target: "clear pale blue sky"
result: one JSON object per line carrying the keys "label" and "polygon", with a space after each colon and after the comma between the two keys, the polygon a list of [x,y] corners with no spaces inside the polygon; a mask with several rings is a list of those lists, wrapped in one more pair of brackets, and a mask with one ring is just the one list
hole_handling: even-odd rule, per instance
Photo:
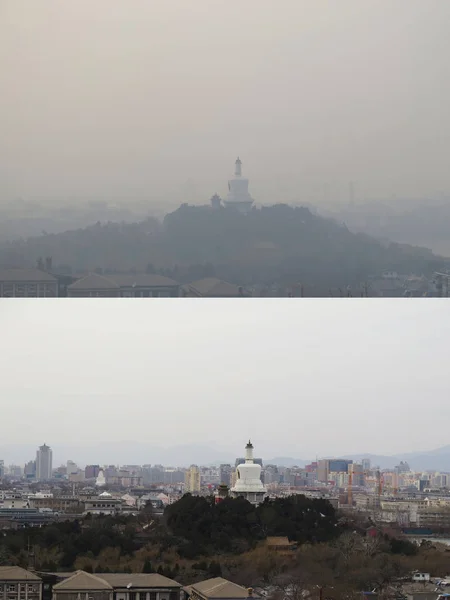
{"label": "clear pale blue sky", "polygon": [[28,443],[87,445],[100,442],[135,440],[167,447],[182,444],[208,445],[238,457],[247,438],[253,439],[258,456],[290,456],[301,458],[357,452],[390,453],[430,449],[449,443],[450,407],[448,400],[448,365],[450,330],[450,308],[446,300],[220,300],[161,300],[125,301],[89,300],[16,300],[0,302],[0,330],[2,334],[2,445]]}

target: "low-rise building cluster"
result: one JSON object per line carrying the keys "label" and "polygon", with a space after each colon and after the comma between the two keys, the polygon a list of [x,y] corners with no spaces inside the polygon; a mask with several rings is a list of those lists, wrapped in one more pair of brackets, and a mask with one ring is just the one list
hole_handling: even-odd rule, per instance
{"label": "low-rise building cluster", "polygon": [[[61,273],[52,268],[52,259],[47,259],[46,263],[41,262],[39,268],[0,268],[0,297],[11,298],[53,298],[58,297],[81,298],[151,298],[191,297],[220,298],[259,297],[303,297],[305,287],[297,281],[286,282],[282,284],[270,283],[254,283],[242,286],[222,280],[216,277],[207,277],[186,283],[180,283],[173,278],[154,273],[121,273],[105,271],[86,272],[74,274]],[[349,296],[354,297],[448,297],[450,274],[436,273],[431,277],[407,274],[403,275],[389,271],[372,276],[365,284],[352,288],[330,288],[329,295],[333,297]]]}
{"label": "low-rise building cluster", "polygon": [[16,566],[0,566],[0,597],[4,600],[163,600],[246,600],[250,597],[260,598],[252,589],[243,587],[220,577],[197,582],[184,587],[177,581],[156,573],[90,573],[80,570],[73,572],[41,572]]}

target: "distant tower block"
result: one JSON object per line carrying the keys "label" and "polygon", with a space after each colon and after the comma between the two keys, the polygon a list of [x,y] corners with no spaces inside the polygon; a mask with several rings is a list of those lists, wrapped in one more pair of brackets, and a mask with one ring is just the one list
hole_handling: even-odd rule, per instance
{"label": "distant tower block", "polygon": [[225,207],[237,209],[240,212],[246,213],[250,210],[254,201],[248,192],[249,180],[242,177],[242,163],[239,157],[238,157],[235,163],[235,178],[228,181],[228,194],[224,202]]}

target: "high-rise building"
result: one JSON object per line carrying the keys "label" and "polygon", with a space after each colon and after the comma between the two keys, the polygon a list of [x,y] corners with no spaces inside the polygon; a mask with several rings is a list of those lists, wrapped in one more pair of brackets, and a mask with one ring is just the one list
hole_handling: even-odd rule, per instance
{"label": "high-rise building", "polygon": [[267,485],[275,483],[279,483],[281,478],[278,466],[276,465],[266,465],[263,472],[264,482]]}
{"label": "high-rise building", "polygon": [[348,473],[349,467],[349,465],[353,462],[352,460],[342,459],[330,459],[329,462],[329,470],[335,472],[341,472]]}
{"label": "high-rise building", "polygon": [[325,483],[328,482],[329,474],[330,473],[329,462],[327,459],[322,459],[318,461],[317,466],[317,477],[318,481]]}
{"label": "high-rise building", "polygon": [[354,461],[345,459],[320,459],[317,464],[317,480],[323,482],[327,482],[329,478],[329,475],[331,472],[336,473],[348,473],[349,466]]}
{"label": "high-rise building", "polygon": [[364,471],[362,463],[353,463],[348,466],[348,472],[352,474],[352,485],[362,487],[365,485],[365,478]]}
{"label": "high-rise building", "polygon": [[365,472],[370,471],[371,467],[371,460],[366,458],[367,459],[362,459],[361,464],[362,462],[362,467]]}
{"label": "high-rise building", "polygon": [[36,461],[30,461],[25,465],[24,470],[24,475],[27,480],[34,480],[36,476]]}
{"label": "high-rise building", "polygon": [[21,478],[23,474],[23,468],[17,465],[10,465],[9,468],[9,475],[14,478],[16,479],[20,479]]}
{"label": "high-rise building", "polygon": [[2,479],[3,478],[5,473],[4,466],[4,460],[0,460],[0,479]]}
{"label": "high-rise building", "polygon": [[36,454],[36,481],[47,481],[51,479],[52,475],[52,452],[51,448],[44,443],[44,445],[39,447]]}
{"label": "high-rise building", "polygon": [[395,467],[396,472],[399,473],[406,473],[410,471],[410,467],[408,463],[405,461],[401,461],[400,464]]}
{"label": "high-rise building", "polygon": [[86,465],[85,470],[85,479],[93,479],[97,478],[98,475],[100,470],[100,466],[98,465]]}
{"label": "high-rise building", "polygon": [[232,468],[230,464],[221,464],[220,467],[219,471],[219,475],[220,483],[230,487],[231,481]]}
{"label": "high-rise building", "polygon": [[201,488],[201,476],[199,467],[196,465],[192,465],[186,472],[185,477],[185,491],[191,493],[196,493],[200,492]]}

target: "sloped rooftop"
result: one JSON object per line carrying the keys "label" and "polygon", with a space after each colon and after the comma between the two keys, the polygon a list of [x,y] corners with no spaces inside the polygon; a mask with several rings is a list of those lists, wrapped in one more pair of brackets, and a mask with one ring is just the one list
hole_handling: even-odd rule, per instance
{"label": "sloped rooftop", "polygon": [[[231,582],[221,577],[217,577],[199,582],[186,587],[189,594],[193,591],[198,593],[205,598],[218,599],[247,599],[249,596],[249,590],[241,586]],[[256,599],[258,596],[253,595]]]}
{"label": "sloped rooftop", "polygon": [[157,274],[124,274],[102,275],[95,273],[90,273],[68,286],[69,290],[97,290],[118,289],[124,287],[173,287],[179,285],[174,280]]}
{"label": "sloped rooftop", "polygon": [[65,590],[106,590],[131,587],[134,588],[180,588],[181,584],[171,579],[156,573],[147,574],[141,573],[97,573],[93,575],[80,570],[74,573],[54,573],[57,577],[65,579],[62,582],[54,586],[54,589]]}
{"label": "sloped rooftop", "polygon": [[238,297],[241,295],[239,286],[221,280],[217,278],[205,278],[191,283],[188,287],[192,289],[195,292],[204,297]]}
{"label": "sloped rooftop", "polygon": [[27,570],[17,566],[0,566],[0,581],[34,581],[38,582],[41,581],[40,577],[33,573]]}
{"label": "sloped rooftop", "polygon": [[58,591],[69,590],[79,591],[88,590],[96,591],[107,590],[113,590],[112,586],[99,576],[88,573],[84,571],[77,571],[71,576],[59,583],[53,586],[53,589]]}
{"label": "sloped rooftop", "polygon": [[110,573],[100,574],[102,573],[96,575],[103,579],[114,588],[119,588],[128,586],[130,584],[135,588],[143,587],[148,588],[172,588],[170,587],[180,588],[181,584],[171,579],[156,573],[147,574],[141,573],[124,574],[124,573]]}
{"label": "sloped rooftop", "polygon": [[43,282],[54,283],[58,280],[52,275],[39,269],[33,268],[25,268],[23,269],[0,269],[0,281],[13,283],[28,282]]}

